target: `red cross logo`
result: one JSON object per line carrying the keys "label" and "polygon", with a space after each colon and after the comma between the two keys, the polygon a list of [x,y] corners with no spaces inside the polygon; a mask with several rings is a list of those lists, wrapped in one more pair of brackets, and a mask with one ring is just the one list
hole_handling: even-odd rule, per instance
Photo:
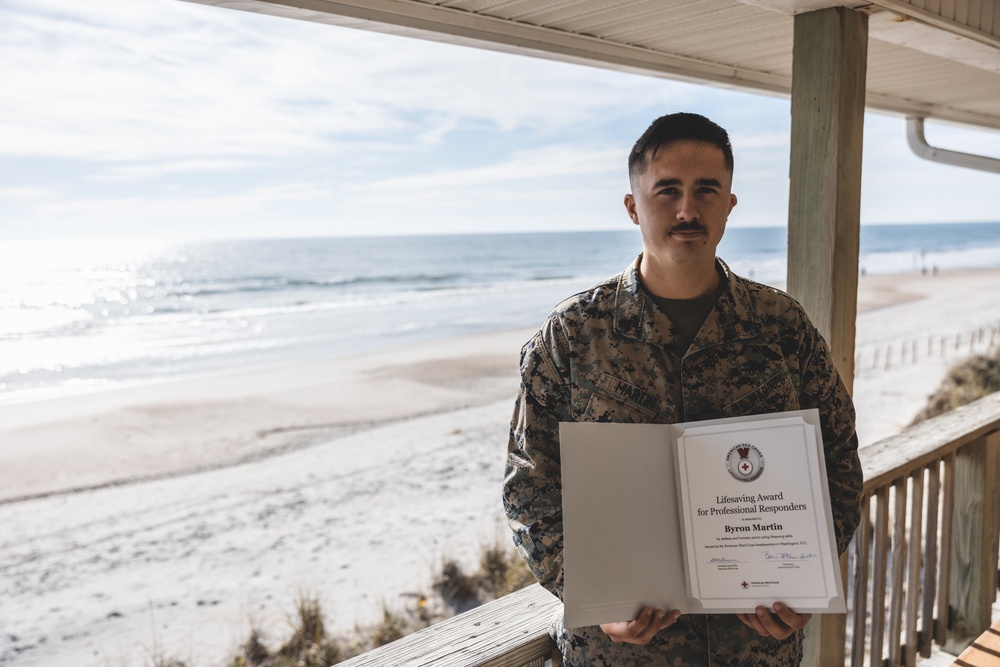
{"label": "red cross logo", "polygon": [[749,586],[748,582],[744,581],[741,584],[741,586],[745,589],[747,589]]}
{"label": "red cross logo", "polygon": [[764,459],[762,454],[755,446],[748,444],[742,444],[733,447],[729,451],[725,460],[726,469],[733,478],[741,482],[751,482],[760,477],[764,467]]}

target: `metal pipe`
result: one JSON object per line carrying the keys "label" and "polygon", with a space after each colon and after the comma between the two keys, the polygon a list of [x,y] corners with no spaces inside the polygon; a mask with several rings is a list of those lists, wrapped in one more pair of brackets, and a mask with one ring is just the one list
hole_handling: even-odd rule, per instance
{"label": "metal pipe", "polygon": [[907,117],[907,141],[910,148],[918,157],[936,162],[983,171],[995,173],[1000,173],[1000,159],[938,148],[928,145],[924,135],[924,117]]}

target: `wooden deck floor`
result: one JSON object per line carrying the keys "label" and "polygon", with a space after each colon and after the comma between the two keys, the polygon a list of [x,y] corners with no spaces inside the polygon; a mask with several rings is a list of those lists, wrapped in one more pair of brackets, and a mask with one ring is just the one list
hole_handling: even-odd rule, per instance
{"label": "wooden deck floor", "polygon": [[[918,663],[918,667],[951,667],[959,656],[954,655],[941,650],[935,646],[930,657]],[[987,654],[983,654],[982,658],[977,662],[966,663],[974,667],[985,667],[988,665],[1000,665],[1000,657],[996,657],[991,660],[986,659]],[[1000,625],[1000,594],[992,609],[993,628],[998,630]]]}

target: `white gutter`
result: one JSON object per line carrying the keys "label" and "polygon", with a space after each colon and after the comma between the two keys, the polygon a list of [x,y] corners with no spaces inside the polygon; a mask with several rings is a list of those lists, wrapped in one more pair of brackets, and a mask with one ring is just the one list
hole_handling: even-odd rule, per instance
{"label": "white gutter", "polygon": [[1000,173],[1000,159],[932,147],[927,142],[924,135],[924,117],[907,117],[907,141],[910,148],[917,156],[931,161],[988,172]]}

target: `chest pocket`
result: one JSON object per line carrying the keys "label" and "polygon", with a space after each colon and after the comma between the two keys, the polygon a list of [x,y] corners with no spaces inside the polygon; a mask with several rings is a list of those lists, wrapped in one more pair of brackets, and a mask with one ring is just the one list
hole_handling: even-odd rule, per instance
{"label": "chest pocket", "polygon": [[594,391],[588,402],[583,421],[594,422],[646,423],[669,423],[675,407],[667,401],[636,386],[607,374],[603,373],[598,380]]}
{"label": "chest pocket", "polygon": [[799,409],[798,397],[795,392],[791,376],[786,368],[782,368],[759,386],[740,398],[726,406],[724,410],[726,415],[732,417],[766,413],[790,411]]}

